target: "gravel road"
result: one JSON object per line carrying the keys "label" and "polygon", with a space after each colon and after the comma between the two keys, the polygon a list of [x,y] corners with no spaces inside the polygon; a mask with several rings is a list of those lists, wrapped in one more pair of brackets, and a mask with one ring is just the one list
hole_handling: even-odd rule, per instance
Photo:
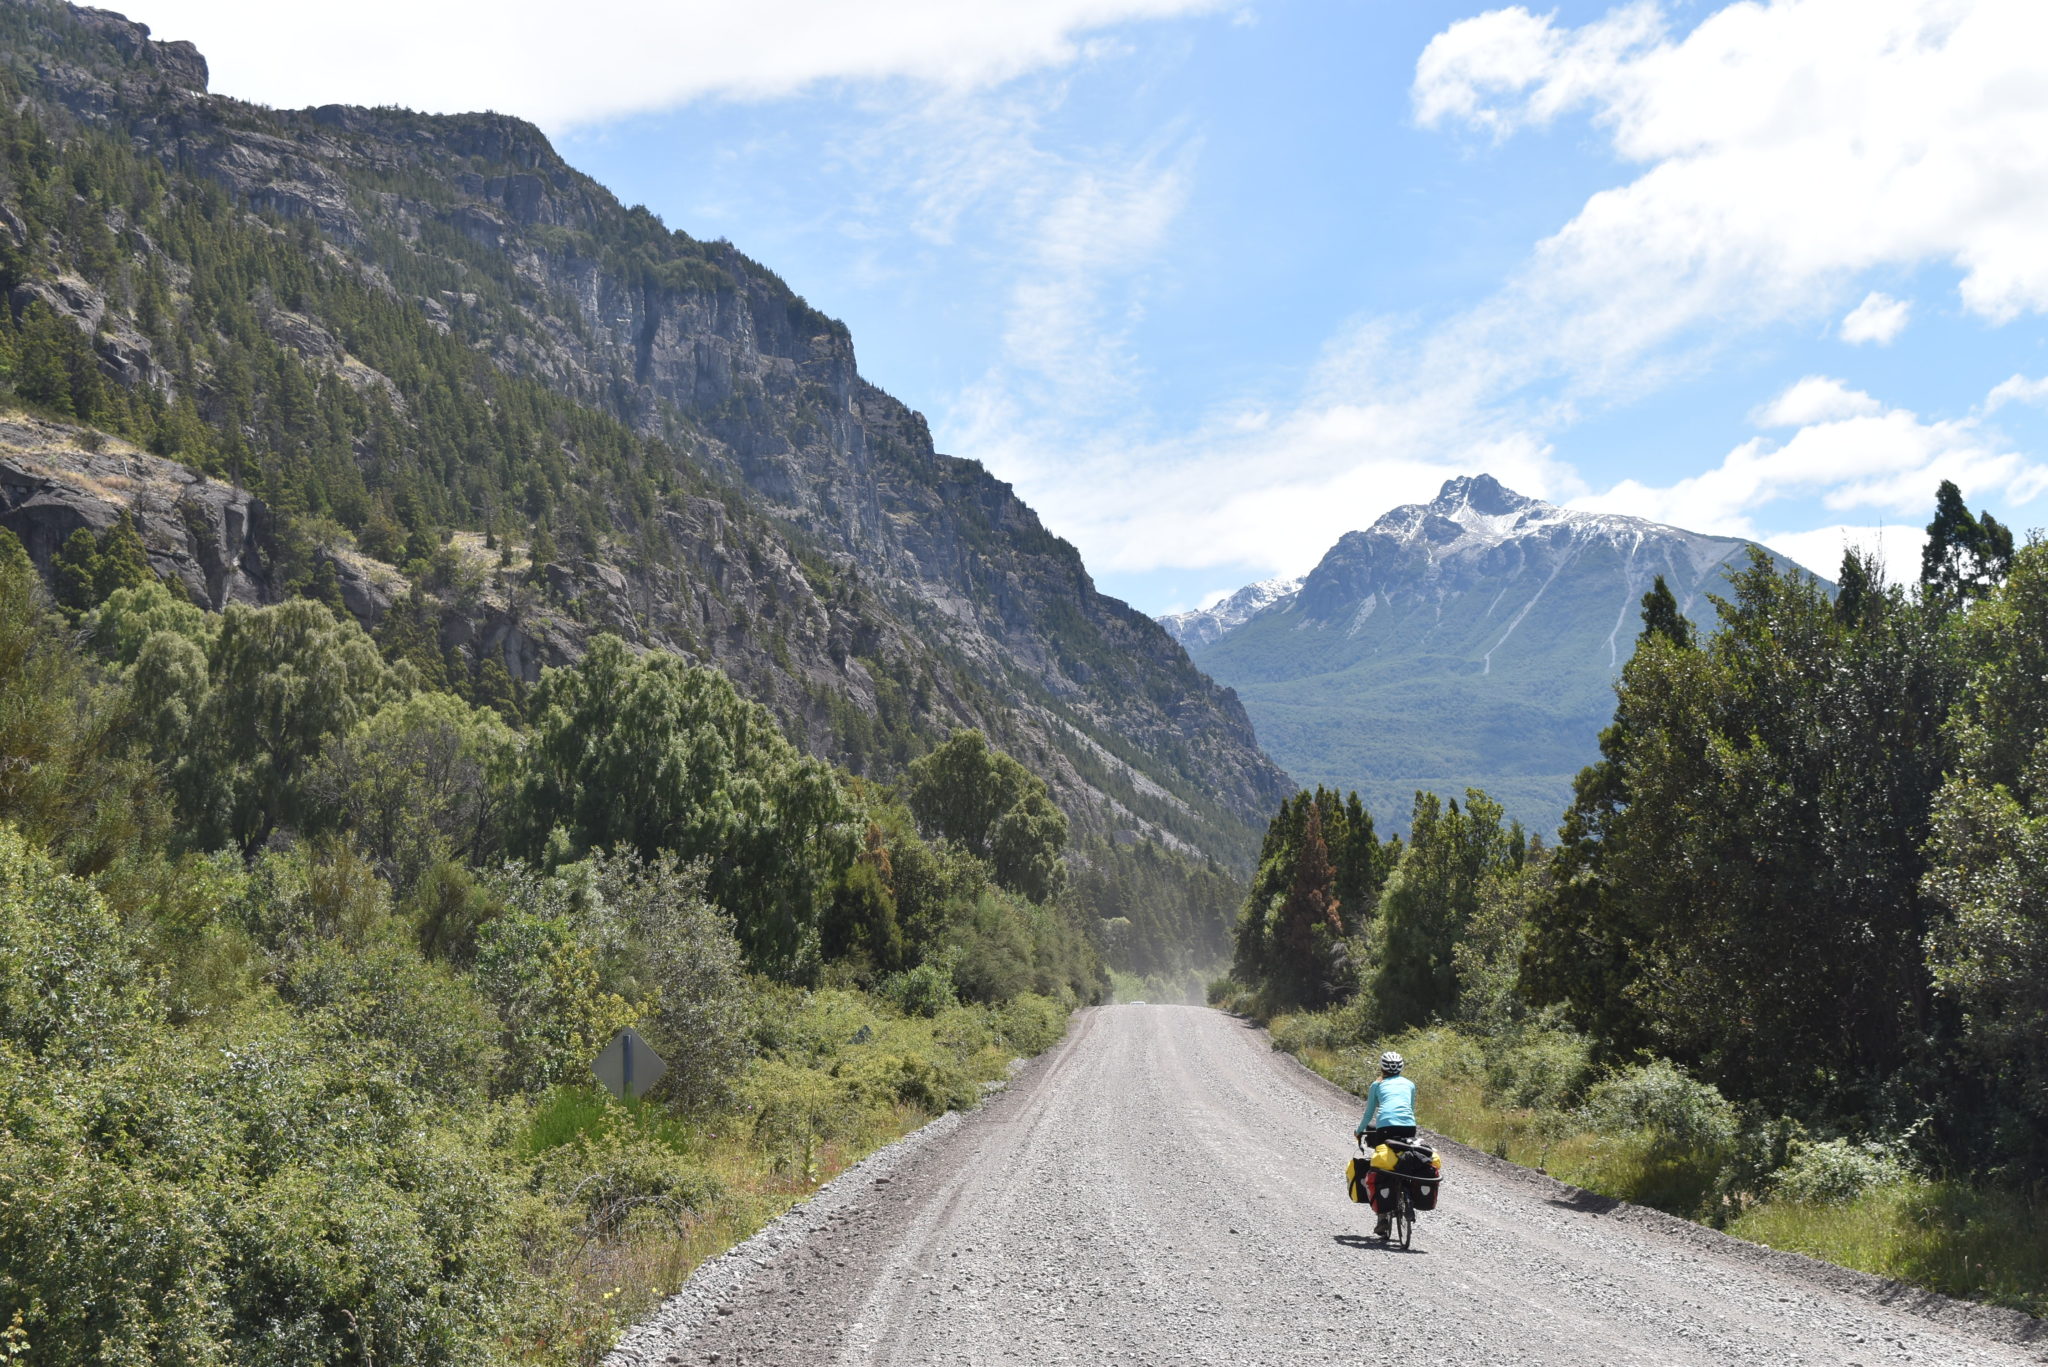
{"label": "gravel road", "polygon": [[[1439,1210],[1419,1217],[1412,1251],[1392,1251],[1368,1239],[1370,1213],[1346,1201],[1341,1174],[1357,1109],[1346,1095],[1270,1049],[1265,1034],[1221,1013],[1190,1007],[1124,1005],[1081,1012],[1064,1043],[1020,1070],[1011,1087],[971,1115],[950,1116],[855,1168],[745,1246],[706,1267],[611,1356],[611,1367],[696,1363],[853,1367],[857,1364],[1511,1364],[1515,1367],[1725,1364],[2000,1364],[2048,1362],[2048,1326],[2019,1315],[1960,1303],[1730,1239],[1667,1216],[1588,1195],[1468,1149],[1444,1145],[1447,1178]],[[1417,1077],[1426,1120],[1429,1080]]]}

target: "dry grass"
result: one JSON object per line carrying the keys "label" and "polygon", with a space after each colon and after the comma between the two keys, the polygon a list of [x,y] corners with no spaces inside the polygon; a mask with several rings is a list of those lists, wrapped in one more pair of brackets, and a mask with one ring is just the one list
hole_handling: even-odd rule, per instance
{"label": "dry grass", "polygon": [[901,1108],[893,1125],[873,1129],[858,1145],[824,1144],[809,1171],[794,1171],[740,1138],[714,1140],[697,1155],[725,1185],[725,1195],[714,1207],[678,1223],[661,1217],[630,1221],[615,1239],[585,1241],[555,1273],[562,1308],[553,1335],[529,1346],[541,1360],[595,1363],[611,1348],[623,1328],[645,1317],[678,1290],[700,1265],[739,1244],[877,1148],[915,1130],[932,1118],[920,1110]]}

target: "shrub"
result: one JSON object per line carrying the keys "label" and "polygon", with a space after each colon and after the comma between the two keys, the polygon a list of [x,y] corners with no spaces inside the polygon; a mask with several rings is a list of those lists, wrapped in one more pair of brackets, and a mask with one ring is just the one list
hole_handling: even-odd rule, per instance
{"label": "shrub", "polygon": [[552,1180],[584,1214],[584,1237],[609,1237],[618,1233],[630,1219],[651,1212],[679,1229],[724,1198],[724,1184],[670,1147],[644,1135],[623,1129],[609,1129],[580,1137],[551,1156]]}
{"label": "shrub", "polygon": [[879,987],[880,994],[907,1015],[930,1018],[955,1005],[957,999],[951,971],[942,964],[926,963],[885,979]]}
{"label": "shrub", "polygon": [[560,1082],[580,1079],[612,1035],[637,1017],[634,1008],[602,982],[597,953],[580,939],[567,916],[544,916],[516,908],[487,924],[479,938],[475,977],[477,988],[496,1010],[502,1024],[503,1066],[500,1085],[514,1090],[537,1091]]}
{"label": "shrub", "polygon": [[1489,1099],[1498,1104],[1520,1108],[1551,1110],[1566,1106],[1581,1093],[1593,1076],[1590,1040],[1571,1032],[1560,1030],[1526,1030],[1489,1039],[1486,1051],[1486,1086]]}
{"label": "shrub", "polygon": [[1782,1199],[1811,1204],[1840,1204],[1850,1202],[1874,1188],[1902,1181],[1910,1174],[1907,1165],[1892,1147],[1840,1138],[1818,1142],[1794,1142],[1788,1166],[1778,1171],[1772,1193]]}
{"label": "shrub", "polygon": [[1272,1018],[1268,1027],[1275,1047],[1287,1052],[1299,1055],[1310,1049],[1328,1049],[1350,1041],[1338,1039],[1336,1012],[1322,1011],[1280,1015]]}
{"label": "shrub", "polygon": [[17,1046],[31,1057],[80,1063],[106,1058],[157,1016],[128,937],[90,885],[58,871],[42,853],[30,847],[12,826],[0,826],[0,1041]]}
{"label": "shrub", "polygon": [[609,918],[621,926],[630,947],[645,1027],[670,1067],[660,1091],[689,1111],[700,1111],[730,1098],[731,1086],[751,1056],[752,999],[733,919],[708,901],[703,864],[681,865],[667,852],[649,861],[629,852],[596,855],[589,861],[595,918]]}
{"label": "shrub", "polygon": [[911,1105],[934,1115],[972,1106],[981,1094],[978,1084],[959,1059],[945,1056],[937,1050],[909,1048],[863,1051],[849,1058],[837,1071],[844,1084],[871,1103]]}
{"label": "shrub", "polygon": [[1733,1141],[1738,1123],[1734,1108],[1713,1085],[1693,1079],[1675,1064],[1661,1059],[1619,1071],[1591,1089],[1584,1112],[1595,1127],[1612,1131],[1652,1131],[1669,1144],[1681,1148],[1718,1148]]}
{"label": "shrub", "polygon": [[1036,1054],[1059,1040],[1066,1031],[1067,1012],[1050,999],[1034,994],[1022,994],[994,1012],[995,1031],[1013,1054],[1021,1056]]}
{"label": "shrub", "polygon": [[356,951],[335,943],[324,944],[292,964],[281,987],[286,998],[305,1015],[315,1030],[345,1044],[374,1039],[390,1046],[389,1062],[408,1088],[450,1103],[474,1102],[497,1071],[499,1022],[467,981],[419,956],[410,945],[393,939]]}
{"label": "shrub", "polygon": [[1028,911],[1005,893],[987,888],[972,903],[959,909],[945,941],[951,956],[953,982],[963,997],[985,1003],[1002,1002],[1034,985],[1034,948]]}

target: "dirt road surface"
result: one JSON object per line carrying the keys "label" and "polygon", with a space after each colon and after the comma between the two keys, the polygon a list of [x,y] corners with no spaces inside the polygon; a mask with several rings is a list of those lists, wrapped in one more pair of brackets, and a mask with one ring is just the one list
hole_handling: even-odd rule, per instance
{"label": "dirt road surface", "polygon": [[1341,1176],[1357,1111],[1349,1097],[1271,1049],[1263,1033],[1221,1013],[1190,1007],[1126,1005],[1081,1012],[1064,1042],[1020,1071],[1010,1088],[970,1115],[950,1116],[857,1167],[746,1245],[707,1267],[613,1353],[611,1367],[707,1363],[815,1367],[878,1364],[1390,1364],[1511,1364],[1515,1367],[1771,1364],[1952,1366],[2048,1362],[2043,1322],[1933,1296],[1727,1238],[1667,1216],[1589,1196],[1467,1149],[1444,1146],[1447,1178],[1439,1210],[1419,1217],[1412,1251],[1393,1251],[1369,1239],[1370,1214],[1346,1200]]}

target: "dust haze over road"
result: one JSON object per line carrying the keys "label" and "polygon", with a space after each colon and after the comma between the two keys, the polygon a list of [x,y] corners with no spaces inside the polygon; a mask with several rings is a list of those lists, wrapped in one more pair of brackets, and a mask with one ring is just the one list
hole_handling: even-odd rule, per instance
{"label": "dust haze over road", "polygon": [[[948,1118],[856,1168],[743,1248],[704,1269],[652,1320],[630,1333],[610,1362],[854,1367],[858,1364],[1512,1364],[1516,1367],[1724,1364],[2004,1364],[2048,1362],[2048,1332],[2018,1314],[1968,1306],[1725,1238],[1659,1214],[1585,1196],[1539,1175],[1451,1146],[1441,1207],[1419,1217],[1413,1251],[1391,1251],[1368,1239],[1370,1213],[1346,1201],[1341,1174],[1357,1112],[1349,1097],[1270,1049],[1263,1032],[1204,1008],[1129,1005],[1083,1011],[1064,1043],[1021,1070],[1012,1087],[973,1114]],[[1427,1076],[1417,1078],[1427,1120]]]}

